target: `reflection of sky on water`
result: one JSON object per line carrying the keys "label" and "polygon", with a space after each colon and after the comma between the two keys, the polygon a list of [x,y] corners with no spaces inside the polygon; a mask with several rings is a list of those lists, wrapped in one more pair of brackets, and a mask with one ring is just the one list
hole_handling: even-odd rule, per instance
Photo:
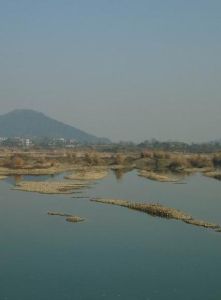
{"label": "reflection of sky on water", "polygon": [[[1,244],[0,259],[0,299],[52,299],[56,300],[65,299],[130,299],[152,299],[156,300],[173,299],[219,299],[221,262],[220,257],[221,235],[212,231],[188,225],[178,221],[162,219],[120,207],[104,205],[91,202],[87,199],[73,199],[71,195],[43,195],[35,193],[20,192],[11,190],[11,182],[3,181],[0,184],[0,240]],[[108,197],[140,201],[158,202],[168,206],[178,208],[200,218],[220,223],[221,200],[220,202],[221,182],[198,175],[187,178],[187,184],[180,185],[156,182],[138,177],[135,171],[126,174],[119,182],[111,171],[107,178],[94,185],[91,189],[83,191],[83,195]],[[86,218],[85,223],[73,224],[65,222],[64,218],[47,216],[49,210],[75,214]]]}

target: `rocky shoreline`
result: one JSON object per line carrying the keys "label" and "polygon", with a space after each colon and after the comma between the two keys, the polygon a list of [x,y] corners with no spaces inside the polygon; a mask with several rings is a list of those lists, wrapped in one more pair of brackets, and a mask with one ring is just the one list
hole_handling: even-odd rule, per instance
{"label": "rocky shoreline", "polygon": [[162,182],[173,182],[171,183],[179,182],[181,179],[182,178],[174,175],[163,173],[159,173],[151,171],[144,170],[140,170],[138,173],[138,174],[140,177],[144,177],[151,180]]}
{"label": "rocky shoreline", "polygon": [[108,199],[99,199],[94,198],[96,199],[91,199],[92,202],[94,202],[113,205],[125,207],[134,210],[140,211],[148,214],[152,216],[157,216],[162,218],[179,220],[191,225],[203,227],[213,229],[219,232],[220,232],[221,228],[221,226],[217,224],[210,223],[206,221],[194,219],[192,216],[186,213],[176,209],[163,206],[164,205],[149,203],[135,203],[124,200]]}
{"label": "rocky shoreline", "polygon": [[76,223],[85,221],[85,219],[81,217],[74,215],[64,213],[58,212],[50,212],[49,210],[48,215],[53,216],[58,216],[65,217],[65,219],[67,222]]}
{"label": "rocky shoreline", "polygon": [[74,191],[83,189],[89,187],[88,183],[79,182],[61,181],[22,181],[17,184],[13,189],[16,190],[30,192],[35,192],[43,194],[72,194]]}

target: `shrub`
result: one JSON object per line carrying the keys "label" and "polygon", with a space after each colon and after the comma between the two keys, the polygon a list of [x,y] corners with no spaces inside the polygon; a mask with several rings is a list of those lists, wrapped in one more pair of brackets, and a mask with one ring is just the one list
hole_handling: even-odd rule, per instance
{"label": "shrub", "polygon": [[145,150],[141,152],[140,157],[143,158],[152,158],[153,156],[153,152],[152,152]]}
{"label": "shrub", "polygon": [[213,161],[214,166],[216,166],[220,167],[221,165],[221,153],[217,154],[216,153],[212,159],[212,163]]}
{"label": "shrub", "polygon": [[76,153],[72,152],[68,152],[66,155],[67,159],[67,161],[71,163],[75,162],[77,158]]}
{"label": "shrub", "polygon": [[84,160],[87,164],[91,165],[89,164],[93,164],[91,163],[93,162],[91,154],[87,153],[84,155]]}
{"label": "shrub", "polygon": [[168,167],[169,167],[169,169],[173,171],[177,171],[177,170],[185,168],[187,165],[187,163],[185,159],[175,158],[171,161],[171,162]]}
{"label": "shrub", "polygon": [[12,156],[9,163],[9,167],[13,168],[17,169],[15,168],[20,168],[24,167],[24,161],[19,155],[15,155],[13,156]]}
{"label": "shrub", "polygon": [[115,160],[114,163],[118,165],[119,165],[123,164],[125,159],[123,155],[119,153],[115,156]]}
{"label": "shrub", "polygon": [[102,163],[102,159],[101,159],[99,154],[95,152],[95,153],[92,154],[92,164],[94,165],[98,165]]}
{"label": "shrub", "polygon": [[171,155],[167,152],[161,151],[154,151],[152,155],[153,158],[156,159],[170,159]]}
{"label": "shrub", "polygon": [[192,167],[197,168],[211,167],[212,165],[212,160],[207,157],[199,155],[195,155],[197,156],[192,156],[189,158],[189,162]]}

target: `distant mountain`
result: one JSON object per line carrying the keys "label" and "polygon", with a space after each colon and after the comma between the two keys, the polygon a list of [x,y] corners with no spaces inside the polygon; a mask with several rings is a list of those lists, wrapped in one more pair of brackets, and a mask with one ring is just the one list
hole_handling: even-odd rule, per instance
{"label": "distant mountain", "polygon": [[44,137],[57,138],[74,139],[82,143],[109,143],[110,141],[106,138],[100,138],[93,135],[89,134],[74,127],[63,123],[47,116],[42,113],[32,110],[23,109],[25,110],[15,110],[3,115],[0,115],[0,137]]}

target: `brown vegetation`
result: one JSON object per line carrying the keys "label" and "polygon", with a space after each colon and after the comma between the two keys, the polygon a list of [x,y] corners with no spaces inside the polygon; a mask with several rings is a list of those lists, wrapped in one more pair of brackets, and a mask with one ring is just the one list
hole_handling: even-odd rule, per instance
{"label": "brown vegetation", "polygon": [[221,167],[221,153],[218,153],[214,155],[212,160],[215,167]]}
{"label": "brown vegetation", "polygon": [[123,154],[119,153],[115,155],[117,156],[114,157],[114,164],[118,165],[122,165],[123,164],[125,160],[125,156]]}
{"label": "brown vegetation", "polygon": [[77,182],[63,181],[56,182],[54,181],[23,181],[18,183],[14,189],[17,190],[31,192],[35,192],[45,194],[70,194],[77,190],[81,190],[81,189],[89,187],[88,183]]}
{"label": "brown vegetation", "polygon": [[86,153],[84,156],[84,157],[83,161],[90,166],[92,166],[101,165],[103,163],[103,159],[102,161],[101,157],[98,152],[92,152],[90,153]]}
{"label": "brown vegetation", "polygon": [[158,173],[150,171],[144,170],[140,170],[138,174],[139,176],[144,177],[151,180],[162,182],[176,182],[180,180],[181,178],[177,176],[176,177],[171,175],[172,174],[166,173]]}
{"label": "brown vegetation", "polygon": [[214,229],[218,231],[221,229],[220,225],[215,224],[211,223],[201,220],[194,219],[192,216],[181,211],[176,209],[163,206],[164,205],[149,203],[134,203],[123,200],[107,199],[91,199],[91,201],[107,204],[115,205],[125,207],[134,210],[140,211],[148,214],[154,216],[162,217],[163,218],[180,220],[188,224]]}
{"label": "brown vegetation", "polygon": [[69,214],[58,212],[48,212],[48,215],[55,216],[61,216],[66,218],[65,220],[68,222],[75,223],[84,221],[86,219],[81,218],[81,217]]}
{"label": "brown vegetation", "polygon": [[202,168],[209,167],[213,167],[213,163],[211,157],[199,155],[193,155],[189,157],[188,160],[191,166],[191,167],[196,168]]}
{"label": "brown vegetation", "polygon": [[102,179],[108,175],[108,171],[107,168],[101,167],[89,167],[91,168],[83,167],[85,168],[77,169],[73,174],[66,176],[65,175],[65,179],[78,180],[98,180]]}
{"label": "brown vegetation", "polygon": [[213,179],[221,180],[221,170],[216,171],[204,172],[204,175],[208,177],[215,178]]}
{"label": "brown vegetation", "polygon": [[[187,174],[197,172],[215,171],[221,164],[221,153],[209,154],[193,154],[187,153],[150,150],[144,150],[141,152],[128,152],[124,151],[113,153],[99,152],[93,149],[81,150],[64,149],[19,151],[7,150],[0,150],[0,175],[21,174],[53,174],[69,170],[104,166],[107,168],[119,168],[127,170],[138,169],[161,174],[170,172]],[[122,173],[120,170],[117,175],[118,177],[122,177]]]}

